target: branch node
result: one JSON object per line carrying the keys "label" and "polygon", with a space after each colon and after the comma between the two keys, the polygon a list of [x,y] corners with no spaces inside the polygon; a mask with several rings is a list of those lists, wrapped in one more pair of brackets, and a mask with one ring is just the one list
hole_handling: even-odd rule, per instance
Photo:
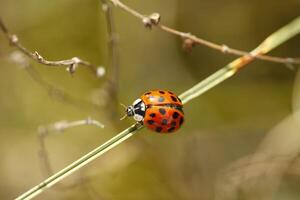
{"label": "branch node", "polygon": [[86,125],[90,125],[94,122],[93,121],[91,117],[87,117],[86,121]]}
{"label": "branch node", "polygon": [[106,71],[104,67],[103,66],[99,66],[97,69],[96,73],[98,78],[103,77],[105,75]]}
{"label": "branch node", "polygon": [[81,60],[77,57],[73,57],[72,60],[75,64],[80,64],[81,62]]}
{"label": "branch node", "polygon": [[109,6],[105,3],[103,3],[102,6],[102,10],[105,12],[107,12],[109,8]]}
{"label": "branch node", "polygon": [[13,45],[19,42],[19,40],[17,36],[17,35],[14,34],[9,36],[11,45]]}
{"label": "branch node", "polygon": [[159,13],[154,13],[150,14],[150,15],[143,18],[142,21],[143,23],[146,28],[152,29],[152,26],[157,26],[159,23],[161,18]]}
{"label": "branch node", "polygon": [[58,132],[64,132],[64,131],[66,128],[68,124],[68,122],[66,121],[60,121],[53,124],[54,131],[55,130]]}
{"label": "branch node", "polygon": [[181,31],[180,36],[185,39],[186,38],[187,38],[191,39],[192,35],[191,33],[187,32],[188,33],[182,32]]}
{"label": "branch node", "polygon": [[228,53],[229,51],[229,47],[226,45],[224,43],[221,47],[222,54],[223,53]]}
{"label": "branch node", "polygon": [[184,38],[183,41],[182,46],[183,50],[188,51],[186,52],[190,52],[193,48],[195,45],[195,41],[189,38]]}
{"label": "branch node", "polygon": [[74,74],[79,64],[82,63],[81,59],[78,58],[78,57],[74,57],[71,59],[72,63],[66,68],[67,72],[68,72],[72,75]]}
{"label": "branch node", "polygon": [[152,29],[152,25],[151,21],[149,17],[144,17],[142,20],[143,23],[146,28]]}
{"label": "branch node", "polygon": [[159,13],[151,13],[153,14],[149,15],[150,20],[153,25],[158,25],[160,21],[161,17]]}
{"label": "branch node", "polygon": [[42,62],[44,59],[36,50],[33,54],[34,57],[40,62]]}
{"label": "branch node", "polygon": [[71,64],[66,68],[66,71],[70,73],[72,76],[74,74],[78,66],[78,63],[75,62]]}

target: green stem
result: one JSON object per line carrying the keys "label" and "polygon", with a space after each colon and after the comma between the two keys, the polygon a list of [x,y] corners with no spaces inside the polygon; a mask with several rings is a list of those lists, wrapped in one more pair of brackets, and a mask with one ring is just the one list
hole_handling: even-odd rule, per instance
{"label": "green stem", "polygon": [[42,192],[46,189],[49,188],[66,177],[87,164],[94,160],[103,154],[111,149],[129,138],[134,135],[137,131],[143,127],[138,124],[135,124],[120,133],[106,142],[95,149],[74,162],[65,168],[58,172],[39,184],[20,196],[15,199],[18,200],[27,200],[31,199],[36,196]]}
{"label": "green stem", "polygon": [[179,96],[184,104],[185,103],[199,96],[210,89],[214,87],[220,83],[234,75],[241,68],[247,64],[255,60],[255,55],[263,54],[267,53],[288,40],[293,37],[300,33],[300,17],[298,17],[291,22],[275,32],[268,37],[256,48],[247,55],[234,60],[213,74],[197,84],[180,95]]}
{"label": "green stem", "polygon": [[235,71],[235,70],[227,66],[226,66],[205,79],[186,91],[180,95],[179,96],[180,100],[181,99],[183,104],[184,104],[197,97],[215,86],[221,82],[225,80],[234,75]]}
{"label": "green stem", "polygon": [[[271,35],[267,38],[255,49],[248,55],[239,58],[233,61],[204,80],[197,84],[180,95],[179,96],[182,100],[184,104],[197,97],[215,86],[225,80],[234,75],[240,69],[255,59],[255,55],[264,54],[268,52],[296,35],[300,32],[300,16]],[[87,154],[47,179],[27,192],[16,198],[16,200],[27,200],[31,199],[52,186],[69,175],[87,164],[97,158],[103,154],[132,136],[139,130],[144,127],[135,124],[125,130]]]}

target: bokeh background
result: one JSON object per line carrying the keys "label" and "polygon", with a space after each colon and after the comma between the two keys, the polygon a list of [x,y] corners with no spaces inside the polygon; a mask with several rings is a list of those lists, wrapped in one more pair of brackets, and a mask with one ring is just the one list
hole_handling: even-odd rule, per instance
{"label": "bokeh background", "polygon": [[[48,125],[61,120],[78,120],[90,116],[106,124],[104,129],[88,126],[69,129],[62,134],[53,134],[46,139],[46,146],[53,170],[57,171],[94,148],[133,123],[133,119],[119,120],[124,111],[119,102],[129,105],[142,93],[153,88],[169,89],[179,94],[211,74],[235,58],[199,45],[190,52],[183,51],[181,39],[155,29],[146,30],[139,20],[118,8],[113,9],[117,33],[120,64],[118,76],[114,76],[109,57],[107,27],[100,0],[54,0],[50,1],[42,0],[0,0],[0,15],[11,32],[17,34],[22,42],[28,49],[37,51],[48,60],[61,60],[76,56],[106,68],[106,75],[99,80],[84,67],[80,67],[72,77],[64,68],[49,67],[30,62],[43,79],[78,100],[75,104],[64,101],[47,90],[33,79],[21,65],[12,61],[11,57],[16,49],[9,46],[4,34],[0,33],[0,195],[0,199],[11,199],[24,192],[45,178],[39,156],[37,129],[40,125]],[[262,61],[255,61],[240,73],[185,106],[186,122],[180,131],[170,135],[161,135],[145,130],[66,179],[58,186],[41,194],[35,199],[112,199],[116,200],[179,199],[276,199],[295,200],[300,198],[300,173],[296,158],[300,148],[298,120],[292,116],[296,113],[298,99],[296,75],[297,66],[293,71],[284,65]],[[157,0],[145,1],[133,0],[124,2],[145,14],[160,12],[163,23],[180,30],[188,32],[217,43],[244,50],[251,50],[270,34],[299,15],[300,0],[255,0],[249,1],[229,0],[225,1],[217,0]],[[287,57],[299,57],[300,38],[296,37],[283,45],[270,54]],[[111,77],[116,87],[117,99],[110,99],[107,91],[107,77]],[[89,106],[81,101],[93,103],[99,106]]]}

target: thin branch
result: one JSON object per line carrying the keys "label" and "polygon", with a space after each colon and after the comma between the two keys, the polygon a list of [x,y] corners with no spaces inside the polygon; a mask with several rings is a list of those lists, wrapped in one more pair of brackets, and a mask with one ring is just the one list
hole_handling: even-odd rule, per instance
{"label": "thin branch", "polygon": [[[59,132],[60,133],[64,132],[67,129],[80,126],[91,125],[101,128],[104,128],[104,125],[98,121],[93,119],[89,116],[87,119],[68,122],[69,121],[60,121],[48,126],[40,126],[37,131],[38,131],[38,139],[40,148],[39,153],[39,157],[42,162],[41,161],[43,168],[42,172],[43,171],[46,177],[50,176],[53,174],[53,170],[51,166],[45,142],[46,138],[51,134]],[[73,184],[67,185],[59,185],[58,189],[68,189],[73,188],[82,184],[89,180],[90,179],[81,176],[80,181]]]}
{"label": "thin branch", "polygon": [[[50,132],[46,133],[48,134],[38,134],[38,140],[40,147],[39,152],[38,150],[38,155],[42,165],[42,171],[45,177],[51,176],[53,174],[53,170],[51,166],[48,154],[48,150],[47,152],[45,141]],[[80,177],[80,182],[76,182],[72,184],[68,185],[64,185],[59,183],[56,185],[58,186],[57,189],[70,189],[78,186],[82,184],[86,179],[81,176]]]}
{"label": "thin branch", "polygon": [[38,131],[40,135],[46,135],[52,132],[62,132],[66,130],[67,129],[80,126],[91,125],[101,128],[104,128],[104,125],[100,122],[91,118],[91,117],[86,118],[88,119],[74,121],[68,122],[70,121],[60,121],[55,123],[51,125],[46,127],[44,126],[39,127]]}
{"label": "thin branch", "polygon": [[49,82],[36,70],[34,66],[31,65],[27,57],[21,52],[16,50],[10,54],[9,59],[20,66],[21,68],[25,70],[33,81],[34,81],[40,86],[47,91],[48,95],[52,98],[63,103],[66,103],[73,106],[77,109],[83,109],[92,110],[99,109],[99,105],[96,104],[76,97],[68,93]]}
{"label": "thin branch", "polygon": [[132,15],[140,19],[146,27],[153,28],[151,27],[156,27],[165,32],[178,36],[182,38],[185,45],[190,47],[196,44],[206,46],[212,49],[218,50],[223,53],[226,53],[238,56],[249,56],[262,60],[278,63],[287,64],[300,64],[300,58],[286,58],[273,56],[263,55],[254,55],[248,52],[232,48],[224,44],[220,45],[198,37],[192,34],[187,32],[183,32],[169,27],[160,23],[160,16],[157,12],[150,15],[144,15],[135,10],[122,2],[123,1],[117,0],[109,0],[116,6],[121,8]]}
{"label": "thin branch", "polygon": [[293,37],[300,33],[300,16],[272,34],[268,37],[256,48],[250,52],[250,55],[246,55],[234,60],[213,74],[191,88],[180,95],[183,103],[186,103],[191,100],[199,96],[210,89],[214,87],[220,83],[236,74],[237,72],[248,64],[254,61],[257,55],[262,55],[267,53],[288,40]]}
{"label": "thin branch", "polygon": [[[277,31],[271,35],[265,40],[255,49],[250,53],[255,56],[251,56],[247,55],[237,59],[227,65],[221,69],[180,95],[181,101],[185,104],[212,88],[218,84],[232,76],[242,68],[254,60],[256,55],[264,54],[267,53],[276,47],[290,39],[296,35],[300,33],[300,16]],[[95,149],[55,174],[15,199],[18,200],[31,199],[60,181],[72,173],[76,171],[82,167],[86,165],[106,152],[110,150],[126,140],[135,134],[145,126],[140,125],[142,124],[137,123],[126,129]]]}
{"label": "thin branch", "polygon": [[54,99],[59,101],[63,103],[66,103],[73,106],[78,109],[80,109],[84,108],[89,110],[97,108],[99,108],[99,106],[90,102],[80,99],[67,93],[61,89],[56,87],[52,84],[46,81],[34,67],[28,64],[25,68],[26,71],[32,79],[36,82],[48,92],[48,95]]}
{"label": "thin branch", "polygon": [[30,190],[15,199],[18,200],[27,200],[31,199],[42,192],[47,188],[49,188],[63,179],[67,176],[71,174],[76,171],[90,162],[94,160],[103,154],[116,146],[129,138],[135,134],[139,130],[144,127],[139,124],[134,124],[106,142],[95,149],[89,153],[82,157],[65,168],[57,173],[51,176],[47,179]]}
{"label": "thin branch", "polygon": [[107,2],[107,0],[101,0],[102,4],[102,8],[104,12],[105,16],[107,29],[108,39],[109,62],[110,67],[110,71],[107,75],[107,79],[102,89],[107,93],[108,99],[106,99],[106,106],[113,120],[117,119],[116,118],[116,113],[118,113],[116,109],[117,107],[118,98],[119,82],[119,71],[120,67],[119,62],[119,57],[118,38],[118,34],[116,30],[116,28],[112,5]]}
{"label": "thin branch", "polygon": [[73,74],[76,70],[79,65],[82,65],[88,67],[93,73],[99,77],[103,75],[98,73],[99,69],[100,68],[88,62],[77,57],[74,57],[70,59],[57,61],[49,61],[44,58],[36,51],[32,52],[20,43],[18,36],[9,32],[7,28],[3,22],[1,18],[0,19],[0,29],[5,35],[11,46],[13,46],[30,58],[39,63],[44,65],[56,67],[66,67],[67,71],[71,74]]}
{"label": "thin branch", "polygon": [[292,174],[296,175],[299,168],[299,162],[300,140],[298,140],[299,134],[299,122],[294,118],[293,113],[275,126],[265,137],[259,146],[257,151],[253,154],[244,158],[240,159],[232,164],[222,172],[217,180],[216,191],[215,189],[216,199],[226,199],[230,200],[237,199],[244,199],[243,197],[248,195],[253,197],[251,194],[257,193],[257,188],[259,191],[259,198],[254,199],[272,199],[274,193],[278,187],[282,179],[284,174]]}

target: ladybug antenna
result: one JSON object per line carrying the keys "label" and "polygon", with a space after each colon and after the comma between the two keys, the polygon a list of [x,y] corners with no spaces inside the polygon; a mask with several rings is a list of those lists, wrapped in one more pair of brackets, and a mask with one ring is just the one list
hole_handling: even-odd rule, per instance
{"label": "ladybug antenna", "polygon": [[127,106],[122,103],[119,104],[126,110],[127,108]]}
{"label": "ladybug antenna", "polygon": [[120,120],[124,120],[128,115],[127,114],[127,106],[122,103],[119,104],[124,108],[126,113],[125,114],[124,116],[120,118]]}
{"label": "ladybug antenna", "polygon": [[120,118],[121,121],[125,119],[127,116],[127,114],[124,115],[124,116]]}

